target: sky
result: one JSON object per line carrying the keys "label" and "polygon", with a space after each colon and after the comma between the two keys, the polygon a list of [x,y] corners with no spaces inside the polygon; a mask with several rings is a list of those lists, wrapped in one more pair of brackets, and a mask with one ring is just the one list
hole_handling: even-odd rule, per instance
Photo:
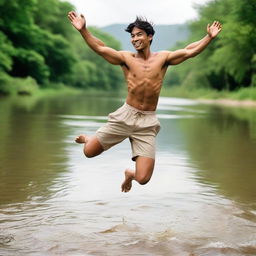
{"label": "sky", "polygon": [[136,15],[145,17],[156,25],[163,24],[180,24],[192,19],[197,19],[197,12],[195,8],[192,8],[197,4],[204,4],[210,0],[125,0],[127,1],[121,0],[67,0],[75,6],[78,13],[83,13],[86,18],[87,24],[101,27],[112,24],[119,23],[125,23],[125,24],[135,21]]}

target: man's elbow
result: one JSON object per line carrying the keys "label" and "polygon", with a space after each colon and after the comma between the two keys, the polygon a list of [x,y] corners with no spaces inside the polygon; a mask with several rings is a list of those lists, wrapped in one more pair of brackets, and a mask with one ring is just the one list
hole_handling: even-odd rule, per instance
{"label": "man's elbow", "polygon": [[103,56],[104,55],[106,51],[104,46],[98,45],[96,49],[96,51],[99,55]]}

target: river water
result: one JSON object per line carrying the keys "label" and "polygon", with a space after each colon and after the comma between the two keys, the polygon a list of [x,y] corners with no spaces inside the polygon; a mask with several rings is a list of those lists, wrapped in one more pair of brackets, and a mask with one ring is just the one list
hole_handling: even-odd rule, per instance
{"label": "river water", "polygon": [[74,138],[81,133],[93,134],[106,120],[107,114],[123,104],[124,99],[117,96],[75,95],[67,95],[45,99],[36,99],[32,97],[8,98],[0,98],[0,255],[41,255],[81,255],[86,256],[93,255],[126,256],[131,255],[160,256],[211,256],[230,255],[235,256],[256,255],[256,109],[218,106],[201,104],[196,101],[172,98],[160,98],[157,114],[162,127],[157,139],[157,150],[155,171],[150,182],[144,186],[134,183],[130,193],[121,193],[120,187],[124,177],[124,169],[134,167],[129,142],[125,141],[99,156],[91,159],[84,158],[81,145],[74,143]]}

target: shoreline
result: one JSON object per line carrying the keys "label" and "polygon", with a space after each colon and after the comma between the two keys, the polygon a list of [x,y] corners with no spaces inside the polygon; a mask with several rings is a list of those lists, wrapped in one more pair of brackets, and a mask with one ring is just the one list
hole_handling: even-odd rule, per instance
{"label": "shoreline", "polygon": [[243,107],[256,107],[256,101],[252,100],[243,100],[225,99],[196,99],[198,102],[206,104],[212,104],[228,106]]}
{"label": "shoreline", "polygon": [[[167,97],[176,98],[191,99],[203,104],[207,104],[227,106],[234,107],[252,107],[252,108],[256,107],[256,100],[248,99],[238,100],[240,99],[220,98],[222,97],[213,99],[201,97],[196,97],[196,92],[194,95],[190,94],[180,93],[176,93],[175,90],[170,91],[170,92],[166,90],[162,90],[160,97]],[[71,87],[67,86],[63,86],[58,88],[50,88],[52,87],[45,88],[41,88],[37,90],[30,94],[14,94],[8,95],[4,94],[0,94],[0,98],[11,97],[33,97],[31,98],[38,97],[51,97],[56,95],[67,94],[105,94],[112,94],[112,91],[99,90],[91,88],[84,89]],[[123,96],[126,92],[124,94],[124,90],[120,90],[116,93]]]}
{"label": "shoreline", "polygon": [[211,89],[200,89],[188,90],[185,88],[178,86],[173,86],[165,88],[161,91],[161,96],[170,97],[175,97],[182,98],[193,99],[200,103],[207,104],[212,104],[225,106],[242,107],[256,107],[256,88],[243,88],[239,90],[233,92],[225,91],[218,91]]}

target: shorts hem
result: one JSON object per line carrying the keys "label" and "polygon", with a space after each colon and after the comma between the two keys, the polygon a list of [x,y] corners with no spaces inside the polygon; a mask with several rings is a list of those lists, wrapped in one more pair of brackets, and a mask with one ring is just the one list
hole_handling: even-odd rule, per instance
{"label": "shorts hem", "polygon": [[149,156],[149,155],[138,154],[133,156],[132,155],[132,159],[131,157],[132,161],[136,161],[137,157],[141,157],[139,156],[144,157],[150,158],[154,160],[155,160],[155,156],[151,156],[153,155]]}
{"label": "shorts hem", "polygon": [[107,150],[111,147],[104,145],[104,144],[100,136],[96,133],[95,135],[102,147],[105,152]]}

